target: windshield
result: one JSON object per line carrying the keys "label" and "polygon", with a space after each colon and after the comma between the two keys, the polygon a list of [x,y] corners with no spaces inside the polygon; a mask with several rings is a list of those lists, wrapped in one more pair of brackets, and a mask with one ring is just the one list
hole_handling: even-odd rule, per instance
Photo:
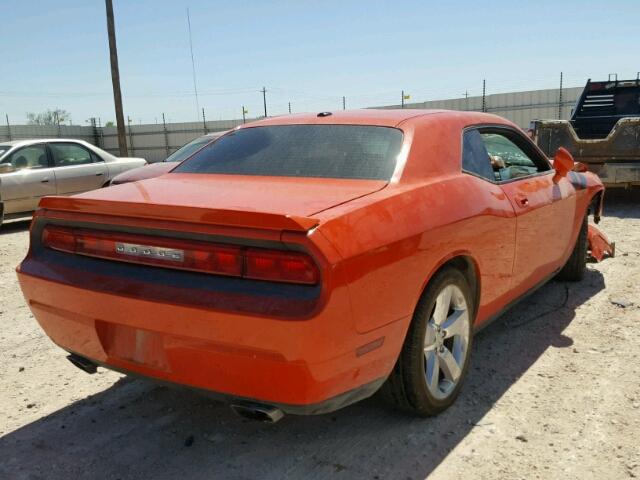
{"label": "windshield", "polygon": [[181,162],[190,156],[205,145],[215,139],[212,137],[200,137],[184,145],[169,156],[165,160],[165,162]]}
{"label": "windshield", "polygon": [[393,174],[403,138],[402,132],[394,128],[374,126],[344,125],[284,125],[244,128],[230,133],[204,148],[176,168],[174,172],[303,177],[389,180]]}
{"label": "windshield", "polygon": [[0,145],[0,157],[2,157],[11,147],[11,145]]}

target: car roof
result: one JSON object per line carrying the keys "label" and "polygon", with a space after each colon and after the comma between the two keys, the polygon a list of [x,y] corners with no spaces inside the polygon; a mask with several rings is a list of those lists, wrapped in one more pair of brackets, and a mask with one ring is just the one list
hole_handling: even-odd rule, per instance
{"label": "car roof", "polygon": [[280,116],[258,120],[246,125],[248,127],[257,126],[303,124],[336,124],[367,125],[393,127],[398,127],[401,123],[423,119],[439,121],[462,121],[469,124],[486,123],[498,123],[512,125],[512,123],[498,116],[486,113],[431,109],[363,109],[359,110],[340,110],[329,112],[314,112]]}
{"label": "car roof", "polygon": [[44,142],[48,143],[61,142],[74,142],[81,143],[85,145],[89,142],[79,139],[71,138],[38,138],[34,139],[24,139],[0,142],[0,145],[21,146],[38,143],[42,143]]}

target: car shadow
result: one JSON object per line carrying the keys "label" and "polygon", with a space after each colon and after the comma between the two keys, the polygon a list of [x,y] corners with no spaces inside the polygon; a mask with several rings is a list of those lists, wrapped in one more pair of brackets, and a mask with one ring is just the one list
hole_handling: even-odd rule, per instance
{"label": "car shadow", "polygon": [[19,232],[28,230],[30,226],[31,222],[31,217],[23,219],[15,220],[10,220],[3,222],[0,226],[0,235]]}
{"label": "car shadow", "polygon": [[287,416],[277,424],[262,424],[235,416],[227,406],[189,390],[169,388],[145,381],[123,378],[103,392],[87,397],[0,438],[0,478],[7,478],[199,478],[251,479],[320,478],[424,479],[440,464],[450,451],[474,429],[492,428],[483,422],[483,417],[503,395],[534,363],[549,348],[569,348],[574,341],[563,333],[574,317],[576,308],[605,287],[602,273],[590,268],[580,283],[550,282],[476,336],[469,375],[459,398],[451,408],[437,417],[415,418],[395,410],[374,397],[331,414],[312,417]]}
{"label": "car shadow", "polygon": [[620,218],[627,218],[640,219],[640,188],[636,187],[635,188],[625,189],[621,188],[615,189],[609,189],[605,192],[604,201],[604,216]]}

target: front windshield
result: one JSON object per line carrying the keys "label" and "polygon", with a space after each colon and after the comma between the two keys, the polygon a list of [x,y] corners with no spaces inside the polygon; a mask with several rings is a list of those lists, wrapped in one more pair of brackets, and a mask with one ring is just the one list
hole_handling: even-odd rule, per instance
{"label": "front windshield", "polygon": [[166,158],[165,162],[181,162],[190,156],[201,148],[205,145],[212,141],[215,138],[209,137],[200,137],[186,144],[180,148],[168,157]]}
{"label": "front windshield", "polygon": [[11,145],[0,145],[0,159],[11,147]]}

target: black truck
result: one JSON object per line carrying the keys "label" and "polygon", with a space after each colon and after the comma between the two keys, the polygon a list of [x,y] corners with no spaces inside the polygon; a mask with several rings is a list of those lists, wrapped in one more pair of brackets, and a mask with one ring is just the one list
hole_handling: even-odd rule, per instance
{"label": "black truck", "polygon": [[635,80],[618,80],[616,75],[605,81],[588,81],[572,113],[570,120],[534,120],[531,124],[531,132],[534,140],[551,159],[558,148],[563,147],[570,151],[576,160],[598,175],[605,185],[627,187],[640,185],[640,73]]}

